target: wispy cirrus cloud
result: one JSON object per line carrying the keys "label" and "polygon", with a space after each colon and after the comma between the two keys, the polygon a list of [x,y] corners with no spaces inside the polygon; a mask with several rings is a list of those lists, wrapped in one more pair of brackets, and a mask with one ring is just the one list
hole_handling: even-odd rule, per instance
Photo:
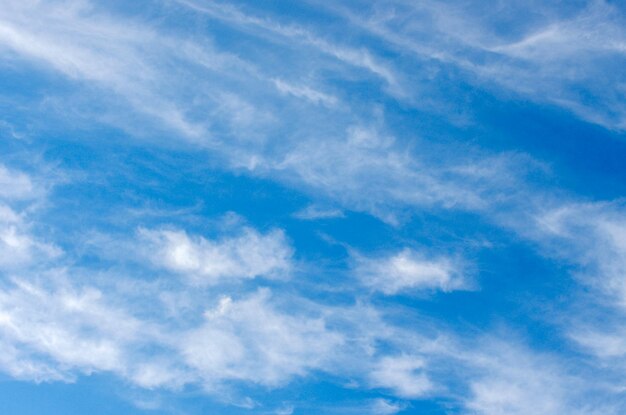
{"label": "wispy cirrus cloud", "polygon": [[[626,249],[626,212],[620,200],[612,202],[571,202],[543,211],[537,212],[535,227],[530,227],[531,232],[530,237],[535,239],[544,246],[547,251],[578,267],[576,274],[582,281],[615,304],[623,305],[625,296],[623,277],[626,267],[624,256]],[[586,235],[585,239],[579,236]]]}
{"label": "wispy cirrus cloud", "polygon": [[306,207],[294,213],[293,216],[299,219],[306,220],[328,219],[335,218],[341,218],[345,216],[343,212],[339,208],[326,207],[322,205],[317,205],[313,204]]}
{"label": "wispy cirrus cloud", "polygon": [[467,73],[466,81],[508,90],[542,103],[547,103],[565,108],[590,122],[612,129],[624,130],[626,110],[623,105],[623,88],[613,88],[625,82],[621,72],[611,72],[609,79],[603,65],[611,67],[618,62],[624,62],[624,13],[617,5],[604,1],[572,3],[565,7],[559,2],[524,2],[514,5],[501,5],[491,8],[472,2],[453,2],[445,4],[429,1],[418,4],[402,1],[367,4],[358,1],[328,6],[355,26],[385,41],[390,47],[399,51],[411,53],[426,64],[433,61],[444,67],[455,67]]}
{"label": "wispy cirrus cloud", "polygon": [[29,208],[43,196],[44,190],[27,174],[17,170],[9,169],[0,163],[0,270],[9,270],[52,259],[61,253],[61,249],[39,237],[33,233],[31,221],[29,217]]}
{"label": "wispy cirrus cloud", "polygon": [[0,203],[0,269],[11,269],[21,266],[54,258],[60,254],[61,249],[53,244],[40,239],[31,232],[28,220],[21,214],[15,211],[9,207]]}
{"label": "wispy cirrus cloud", "polygon": [[[39,67],[56,70],[77,84],[82,96],[91,96],[93,105],[81,102],[77,113],[132,130],[135,116],[152,118],[176,133],[181,142],[191,142],[222,160],[224,168],[278,180],[303,190],[330,195],[352,209],[363,210],[396,222],[396,206],[435,206],[475,210],[489,205],[509,183],[504,178],[514,179],[519,157],[515,155],[457,151],[453,146],[447,149],[451,158],[442,164],[434,161],[439,150],[426,146],[427,136],[398,137],[388,130],[382,113],[374,106],[349,103],[350,85],[325,82],[315,74],[328,71],[344,78],[361,60],[341,57],[365,54],[364,65],[376,73],[386,74],[360,49],[312,56],[309,50],[291,49],[291,42],[303,42],[315,50],[326,44],[304,29],[249,16],[232,6],[206,5],[191,7],[238,28],[252,26],[255,32],[242,31],[264,50],[271,47],[286,48],[293,56],[295,73],[255,55],[247,59],[220,47],[219,33],[203,37],[201,42],[162,33],[137,19],[123,25],[110,13],[90,3],[45,4],[35,3],[12,3],[1,17],[6,33],[0,41],[5,47]],[[65,113],[72,100],[47,97],[46,102],[52,103],[55,111]],[[279,34],[281,42],[270,39],[270,46],[258,40],[257,29]],[[490,165],[491,173],[466,167]],[[293,100],[301,101],[301,105],[291,105]],[[102,105],[110,112],[97,110]],[[37,18],[41,24],[30,24]]]}

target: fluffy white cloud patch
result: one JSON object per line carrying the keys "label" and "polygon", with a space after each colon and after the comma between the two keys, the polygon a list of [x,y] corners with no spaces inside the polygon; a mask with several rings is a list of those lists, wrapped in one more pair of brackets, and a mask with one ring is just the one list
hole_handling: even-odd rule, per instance
{"label": "fluffy white cloud patch", "polygon": [[98,372],[113,373],[142,388],[178,388],[185,384],[200,384],[210,393],[222,390],[226,382],[249,382],[277,388],[295,377],[327,368],[344,341],[344,334],[329,329],[323,316],[293,310],[283,311],[274,305],[269,290],[261,290],[239,300],[223,297],[216,307],[202,313],[200,297],[207,298],[200,293],[195,300],[193,309],[181,316],[165,318],[161,314],[163,308],[150,289],[142,300],[152,301],[151,318],[121,292],[91,286],[79,287],[66,275],[59,273],[44,276],[47,282],[16,279],[0,287],[0,344],[6,352],[0,359],[0,370],[18,378],[41,381],[48,380],[73,380],[77,375]]}
{"label": "fluffy white cloud patch", "polygon": [[261,276],[271,278],[287,278],[292,266],[291,262],[292,250],[283,232],[279,230],[273,230],[264,234],[250,228],[244,228],[238,235],[212,240],[199,236],[191,236],[181,230],[151,230],[143,229],[138,232],[143,253],[154,265],[189,277],[192,282],[199,284],[215,284],[222,281],[245,279],[250,279]]}
{"label": "fluffy white cloud patch", "polygon": [[398,397],[407,398],[419,398],[432,391],[433,385],[423,369],[425,365],[423,358],[408,355],[406,356],[390,356],[382,358],[375,366],[370,375],[370,378],[372,386],[389,389]]}
{"label": "fluffy white cloud patch", "polygon": [[355,272],[365,286],[388,295],[398,294],[396,293],[424,290],[438,290],[446,292],[464,288],[467,284],[464,278],[463,269],[458,262],[450,258],[444,257],[429,259],[410,249],[405,249],[397,253],[381,258],[367,258],[360,255],[356,257],[356,265]]}
{"label": "fluffy white cloud patch", "polygon": [[235,380],[248,381],[273,386],[279,385],[295,376],[301,376],[311,370],[324,368],[330,361],[334,352],[343,342],[343,335],[328,329],[323,319],[301,315],[295,316],[278,310],[272,306],[272,299],[268,290],[261,290],[255,294],[239,301],[234,301],[229,297],[224,297],[216,309],[205,312],[205,323],[188,333],[180,343],[181,352],[187,365],[195,369],[204,382],[210,384],[218,380]]}
{"label": "fluffy white cloud patch", "polygon": [[[142,324],[123,311],[106,304],[101,292],[94,288],[81,289],[64,283],[55,283],[51,286],[16,278],[12,283],[3,285],[0,289],[0,340],[14,356],[10,359],[5,356],[2,361],[3,369],[16,377],[43,380],[52,378],[71,379],[76,371],[86,373],[103,370],[124,373],[130,365],[130,361],[127,348],[129,343],[138,342],[141,336]],[[47,275],[46,279],[57,279],[56,275]]]}

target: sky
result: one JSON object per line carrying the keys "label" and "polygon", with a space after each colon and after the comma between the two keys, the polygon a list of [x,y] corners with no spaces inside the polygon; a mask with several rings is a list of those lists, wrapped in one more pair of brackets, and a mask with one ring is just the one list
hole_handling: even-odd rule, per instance
{"label": "sky", "polygon": [[626,412],[626,3],[616,0],[563,1],[253,0],[0,0],[0,412],[4,415],[204,415],[409,414],[432,415],[618,415]]}

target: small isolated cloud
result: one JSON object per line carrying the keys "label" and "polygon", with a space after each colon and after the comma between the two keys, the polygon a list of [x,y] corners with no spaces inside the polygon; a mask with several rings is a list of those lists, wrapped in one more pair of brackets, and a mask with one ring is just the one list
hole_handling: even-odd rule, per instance
{"label": "small isolated cloud", "polygon": [[212,240],[199,236],[188,235],[184,230],[156,230],[140,229],[139,236],[142,252],[155,266],[187,276],[195,283],[209,285],[228,280],[250,279],[261,276],[272,278],[283,278],[287,276],[292,266],[291,261],[292,251],[282,230],[274,230],[264,234],[250,228],[243,228],[239,235]]}
{"label": "small isolated cloud", "polygon": [[365,286],[388,295],[392,295],[407,291],[430,290],[437,290],[447,292],[464,288],[468,285],[465,280],[462,267],[453,259],[446,257],[440,257],[429,259],[410,249],[404,249],[399,252],[388,256],[377,258],[366,258],[360,255],[356,257],[356,264],[355,271],[358,277]]}
{"label": "small isolated cloud", "polygon": [[316,104],[321,104],[329,106],[336,105],[337,99],[332,96],[316,90],[305,85],[295,85],[276,78],[273,82],[276,88],[282,93],[291,95],[303,99],[307,100]]}
{"label": "small isolated cloud", "polygon": [[277,409],[275,412],[274,411],[275,415],[292,415],[294,411],[294,407],[292,406],[283,406],[284,407]]}
{"label": "small isolated cloud", "polygon": [[341,218],[345,216],[342,210],[335,208],[331,208],[318,205],[312,204],[296,212],[293,216],[296,218],[304,220],[329,219],[332,218]]}
{"label": "small isolated cloud", "polygon": [[401,403],[395,402],[390,401],[385,399],[377,399],[372,402],[371,409],[371,415],[393,415],[405,409],[406,405]]}
{"label": "small isolated cloud", "polygon": [[422,358],[413,356],[390,356],[382,358],[375,366],[370,375],[370,381],[372,386],[391,390],[397,397],[413,399],[424,396],[432,390],[433,386],[430,380],[424,371],[424,362]]}

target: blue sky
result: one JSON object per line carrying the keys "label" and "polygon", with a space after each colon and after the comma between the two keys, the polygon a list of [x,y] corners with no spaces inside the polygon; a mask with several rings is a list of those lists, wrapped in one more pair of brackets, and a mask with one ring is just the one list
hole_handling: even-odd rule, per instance
{"label": "blue sky", "polygon": [[86,0],[0,0],[0,413],[9,415],[148,414],[329,414],[606,415],[626,413],[626,77],[626,7],[621,1],[335,1],[154,0],[97,2]]}

